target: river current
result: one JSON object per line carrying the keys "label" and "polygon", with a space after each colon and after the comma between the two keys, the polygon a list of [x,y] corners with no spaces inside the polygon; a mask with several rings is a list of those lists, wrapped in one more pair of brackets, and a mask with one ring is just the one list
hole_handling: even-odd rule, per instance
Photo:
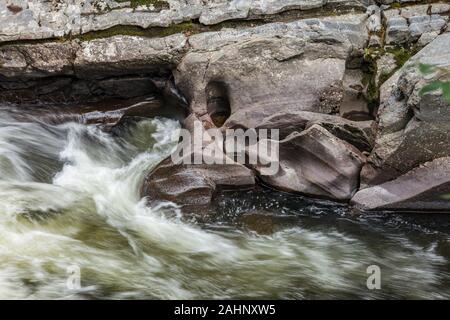
{"label": "river current", "polygon": [[[370,299],[375,298],[450,298],[450,217],[446,215],[376,213],[362,216],[351,215],[345,206],[331,202],[312,200],[263,189],[218,197],[216,205],[216,214],[204,222],[184,216],[179,208],[169,203],[149,204],[140,197],[140,186],[146,173],[172,151],[178,139],[179,123],[174,120],[159,118],[141,121],[119,132],[109,132],[81,121],[53,124],[31,117],[19,119],[20,109],[3,105],[0,109],[0,299],[121,299],[278,298],[295,299],[330,298]],[[377,265],[381,273],[381,289],[368,289],[367,284],[367,267]],[[79,277],[79,286],[70,285],[75,276]]]}

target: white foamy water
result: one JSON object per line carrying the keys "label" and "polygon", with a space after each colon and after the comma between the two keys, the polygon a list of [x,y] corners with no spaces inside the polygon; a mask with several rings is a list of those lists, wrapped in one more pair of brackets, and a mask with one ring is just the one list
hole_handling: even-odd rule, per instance
{"label": "white foamy water", "polygon": [[[21,299],[161,298],[167,299],[224,298],[364,298],[382,297],[449,298],[446,269],[448,265],[447,256],[440,251],[437,241],[449,241],[445,237],[422,243],[391,232],[373,231],[368,236],[357,222],[350,222],[343,228],[328,221],[310,226],[302,220],[270,234],[261,235],[233,225],[202,225],[182,218],[182,212],[173,204],[148,206],[140,197],[139,190],[145,174],[160,161],[169,155],[176,143],[179,125],[176,121],[162,118],[143,121],[119,136],[103,132],[98,127],[74,123],[52,126],[37,122],[18,122],[4,114],[0,121],[0,298]],[[383,271],[384,290],[371,291],[366,288],[366,267],[377,263]],[[67,284],[72,268],[80,268],[81,288],[71,288]]]}

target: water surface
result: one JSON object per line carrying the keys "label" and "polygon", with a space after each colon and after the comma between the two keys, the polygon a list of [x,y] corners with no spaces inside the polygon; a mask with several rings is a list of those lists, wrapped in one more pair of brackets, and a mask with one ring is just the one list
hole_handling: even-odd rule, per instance
{"label": "water surface", "polygon": [[[0,298],[53,299],[187,299],[210,298],[278,298],[298,299],[325,298],[450,298],[450,217],[445,215],[413,215],[375,214],[360,217],[349,214],[345,206],[329,202],[310,200],[265,189],[218,197],[216,213],[210,219],[202,221],[187,217],[173,204],[146,205],[146,201],[139,198],[139,188],[146,173],[171,152],[178,138],[178,121],[161,118],[142,121],[125,130],[106,132],[96,126],[73,122],[49,124],[31,116],[17,120],[18,109],[4,106],[0,110]],[[382,290],[367,290],[367,266],[376,264],[382,269]],[[74,268],[79,268],[81,275],[81,288],[69,288],[66,283]]]}

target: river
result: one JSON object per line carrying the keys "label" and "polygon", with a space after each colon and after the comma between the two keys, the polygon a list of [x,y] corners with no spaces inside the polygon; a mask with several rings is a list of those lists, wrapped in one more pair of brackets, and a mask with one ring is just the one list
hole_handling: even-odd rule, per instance
{"label": "river", "polygon": [[[351,215],[345,206],[331,202],[313,200],[276,192],[262,188],[255,191],[222,196],[217,200],[215,216],[205,221],[183,216],[179,208],[172,204],[147,204],[139,195],[140,184],[148,171],[171,152],[177,140],[178,121],[162,118],[145,120],[119,132],[107,132],[92,124],[85,124],[81,121],[50,124],[32,116],[18,119],[21,109],[3,105],[0,109],[0,299],[117,299],[284,298],[288,299],[339,298],[360,299],[383,298],[450,298],[450,217],[446,215],[412,214],[407,215],[378,213],[360,216]],[[381,272],[381,289],[369,290],[366,283],[368,277],[367,266],[377,265]],[[69,286],[74,273],[80,277],[80,287]]]}

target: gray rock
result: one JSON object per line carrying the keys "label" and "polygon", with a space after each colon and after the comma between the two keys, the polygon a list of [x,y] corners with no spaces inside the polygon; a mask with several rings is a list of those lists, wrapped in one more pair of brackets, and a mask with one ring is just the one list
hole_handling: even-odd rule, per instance
{"label": "gray rock", "polygon": [[450,103],[444,100],[439,92],[433,92],[420,96],[419,91],[427,83],[433,81],[433,77],[421,75],[416,67],[418,62],[446,67],[450,66],[450,34],[446,33],[439,36],[423,49],[381,87],[381,102],[378,114],[379,122],[375,146],[361,174],[362,187],[373,186],[394,179],[399,176],[426,162],[442,157],[450,156]]}
{"label": "gray rock", "polygon": [[444,212],[450,212],[450,200],[447,198],[450,193],[450,158],[439,158],[426,163],[391,181],[376,186],[361,190],[355,194],[351,201],[352,205],[361,210],[369,211],[372,210],[389,210],[423,212],[435,211]]}
{"label": "gray rock", "polygon": [[450,4],[448,3],[434,3],[432,4],[431,5],[431,11],[430,9],[431,14],[446,14],[450,12]]}
{"label": "gray rock", "polygon": [[447,25],[448,18],[446,15],[450,10],[450,5],[443,3],[437,3],[433,4],[429,4],[409,6],[403,7],[399,9],[394,9],[386,10],[382,12],[384,18],[386,22],[386,43],[394,45],[417,41],[423,33],[434,32],[440,33]]}
{"label": "gray rock", "polygon": [[182,34],[176,34],[162,38],[150,38],[131,36],[115,36],[110,38],[94,40],[86,42],[81,42],[81,48],[76,54],[76,58],[74,61],[74,67],[77,74],[81,77],[94,77],[98,75],[103,76],[110,74],[119,75],[123,73],[152,73],[165,69],[169,70],[176,66],[181,60],[186,50],[187,38]]}
{"label": "gray rock", "polygon": [[291,23],[275,23],[249,29],[224,31],[194,35],[189,38],[190,49],[175,72],[175,77],[177,85],[188,99],[195,114],[200,117],[210,114],[213,110],[208,110],[208,87],[214,82],[223,87],[223,99],[229,106],[231,115],[225,126],[239,126],[253,128],[265,118],[275,113],[304,110],[326,113],[338,113],[344,93],[342,82],[344,77],[346,60],[359,48],[363,47],[367,39],[364,22],[364,15],[351,15],[332,18],[299,20]]}
{"label": "gray rock", "polygon": [[381,86],[380,80],[381,80],[392,73],[397,67],[397,65],[395,57],[393,54],[387,52],[379,57],[376,62],[377,64],[377,71],[375,80],[377,86]]}
{"label": "gray rock", "polygon": [[[279,142],[280,169],[276,175],[263,175],[259,177],[269,185],[278,189],[290,192],[297,192],[317,197],[329,198],[342,201],[349,200],[357,190],[359,183],[359,173],[365,158],[358,150],[349,144],[337,138],[327,130],[316,124],[301,133],[294,133]],[[256,166],[255,171],[259,172],[260,168]]]}
{"label": "gray rock", "polygon": [[417,39],[424,33],[433,32],[439,32],[446,26],[447,22],[447,17],[443,17],[438,15],[433,15],[429,16],[428,15],[424,16],[414,16],[409,19],[410,26],[409,24],[410,35],[413,40]]}
{"label": "gray rock", "polygon": [[439,34],[439,32],[437,31],[433,31],[429,32],[426,32],[421,35],[418,41],[418,45],[421,47],[423,47],[425,46],[436,38]]}
{"label": "gray rock", "polygon": [[120,75],[124,73],[136,73],[140,74],[154,72],[165,68],[169,70],[178,64],[186,51],[187,38],[181,33],[161,38],[151,38],[132,36],[119,36],[83,42],[75,41],[40,43],[35,44],[7,45],[0,47],[0,75],[10,78],[54,76],[59,75],[71,75],[75,73],[80,78],[88,78],[97,76],[104,77],[108,75]]}
{"label": "gray rock", "polygon": [[380,32],[382,28],[381,17],[381,11],[379,7],[375,5],[372,5],[367,8],[367,14],[369,14],[368,23],[367,21],[368,30],[371,32]]}
{"label": "gray rock", "polygon": [[430,5],[426,4],[422,5],[418,5],[403,7],[398,11],[400,11],[400,15],[405,18],[408,19],[418,16],[422,16],[427,15],[430,11]]}
{"label": "gray rock", "polygon": [[408,42],[410,35],[410,31],[408,25],[407,19],[399,15],[388,18],[386,25],[386,38],[385,40],[386,44],[402,44]]}
{"label": "gray rock", "polygon": [[186,21],[191,21],[197,19],[203,24],[209,25],[231,20],[275,14],[292,9],[301,10],[309,10],[322,7],[326,5],[350,7],[363,10],[370,1],[348,0],[267,0],[263,1],[241,0],[188,0],[184,1],[174,0],[165,0],[148,5],[142,5],[135,8],[130,7],[130,2],[118,2],[111,0],[77,0],[65,1],[15,0],[13,9],[7,8],[12,2],[8,0],[0,2],[0,42],[27,39],[42,39],[82,34],[93,31],[104,30],[116,26],[138,26],[143,28],[154,27],[166,27]]}

